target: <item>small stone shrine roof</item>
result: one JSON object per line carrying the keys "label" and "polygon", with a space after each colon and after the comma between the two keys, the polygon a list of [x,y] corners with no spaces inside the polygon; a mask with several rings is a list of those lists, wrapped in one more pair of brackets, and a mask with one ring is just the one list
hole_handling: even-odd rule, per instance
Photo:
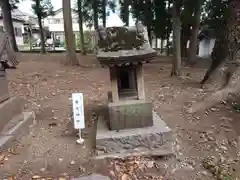
{"label": "small stone shrine roof", "polygon": [[111,27],[107,28],[99,27],[98,31],[99,41],[98,40],[99,49],[97,57],[101,64],[106,65],[128,65],[131,63],[135,64],[136,63],[141,63],[148,62],[156,57],[157,53],[156,51],[152,49],[149,43],[147,31],[145,27],[141,23],[137,23],[136,27],[129,27],[125,26],[121,27]]}

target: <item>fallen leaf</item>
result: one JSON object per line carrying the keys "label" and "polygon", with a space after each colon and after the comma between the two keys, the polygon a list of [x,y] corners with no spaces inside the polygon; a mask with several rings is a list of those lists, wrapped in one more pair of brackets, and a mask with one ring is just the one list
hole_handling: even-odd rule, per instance
{"label": "fallen leaf", "polygon": [[40,171],[44,172],[45,170],[45,168],[41,168]]}
{"label": "fallen leaf", "polygon": [[9,180],[15,180],[15,176],[11,176],[10,175]]}
{"label": "fallen leaf", "polygon": [[76,164],[75,163],[75,161],[73,160],[69,163],[72,165]]}
{"label": "fallen leaf", "polygon": [[66,178],[62,177],[61,177],[57,180],[68,180]]}
{"label": "fallen leaf", "polygon": [[121,180],[130,180],[129,176],[127,174],[123,174],[121,178]]}
{"label": "fallen leaf", "polygon": [[0,155],[0,162],[4,160],[5,156],[4,155]]}
{"label": "fallen leaf", "polygon": [[49,124],[50,127],[57,126],[57,123],[54,122],[52,123]]}
{"label": "fallen leaf", "polygon": [[40,176],[36,175],[31,178],[33,179],[38,179],[42,177]]}

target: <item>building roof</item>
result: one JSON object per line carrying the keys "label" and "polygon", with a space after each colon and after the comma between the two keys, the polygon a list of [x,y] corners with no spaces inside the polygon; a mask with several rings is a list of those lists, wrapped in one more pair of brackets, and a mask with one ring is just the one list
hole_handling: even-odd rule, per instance
{"label": "building roof", "polygon": [[[18,22],[25,22],[25,18],[24,20],[23,15],[25,14],[17,9],[16,9],[12,11],[12,17],[13,21]],[[0,19],[4,18],[3,17],[2,15],[2,11],[0,8]],[[26,14],[25,16],[27,16]]]}

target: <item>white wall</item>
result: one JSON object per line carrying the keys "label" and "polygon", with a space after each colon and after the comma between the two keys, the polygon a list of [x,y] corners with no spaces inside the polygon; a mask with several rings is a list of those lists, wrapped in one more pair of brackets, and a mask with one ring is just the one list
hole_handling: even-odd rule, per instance
{"label": "white wall", "polygon": [[[160,50],[161,46],[161,42],[162,40],[158,38],[157,41],[157,48],[159,48]],[[156,40],[154,37],[152,40],[152,47],[155,48],[156,48]],[[163,47],[164,49],[167,44],[167,41],[165,40],[163,40]]]}
{"label": "white wall", "polygon": [[[53,16],[50,16],[45,19],[44,20],[44,27],[48,27],[51,32],[62,32],[64,31],[64,27],[63,14],[62,10],[61,10]],[[123,26],[124,24],[120,17],[117,14],[110,12],[110,14],[107,18],[106,21],[106,25],[107,27],[118,26]],[[72,11],[72,18],[73,24],[72,24],[74,33],[79,31],[79,27],[77,15]],[[83,30],[86,31],[91,29],[85,25],[87,24],[83,24]],[[56,20],[60,20],[60,23],[52,23]],[[102,25],[102,20],[99,20],[99,24]],[[91,30],[93,30],[93,26],[92,28]]]}
{"label": "white wall", "polygon": [[200,41],[199,46],[199,51],[198,56],[201,57],[210,57],[214,46],[215,44],[215,39],[209,39],[211,40],[203,39],[204,40]]}
{"label": "white wall", "polygon": [[[63,13],[64,12],[60,11],[58,13],[53,16],[50,16],[45,19],[44,20],[44,24],[43,22],[44,27],[48,27],[49,29],[49,31],[54,32],[63,32],[64,30],[64,28]],[[73,27],[73,31],[79,31],[79,26],[75,13],[72,12],[72,18],[73,23],[72,25]],[[83,24],[83,29],[86,30],[87,30],[87,28],[85,24]],[[61,20],[60,21],[59,23],[56,23],[56,19],[57,21]]]}
{"label": "white wall", "polygon": [[[22,33],[21,35],[15,36],[17,45],[24,45]],[[20,28],[22,31],[23,24],[20,22],[13,22],[13,23],[14,28]],[[0,19],[0,26],[3,26],[3,21],[4,20]]]}

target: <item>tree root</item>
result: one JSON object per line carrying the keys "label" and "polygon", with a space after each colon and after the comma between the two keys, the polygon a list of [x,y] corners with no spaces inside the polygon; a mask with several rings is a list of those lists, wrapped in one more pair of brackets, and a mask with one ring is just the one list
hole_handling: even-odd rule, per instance
{"label": "tree root", "polygon": [[[202,100],[202,101],[194,103],[187,111],[189,113],[194,113],[211,107],[220,102],[224,100],[227,100],[230,94],[235,94],[239,92],[240,92],[240,70],[239,68],[235,69],[231,69],[231,71],[229,75],[229,70],[228,68],[225,72],[226,76],[225,77],[225,82],[222,89],[219,90],[213,93]],[[234,71],[234,75],[233,73]]]}
{"label": "tree root", "polygon": [[240,86],[237,88],[227,88],[227,87],[216,92],[211,94],[211,95],[207,97],[202,101],[195,103],[188,109],[188,113],[195,113],[195,112],[209,108],[222,101],[227,99],[229,94],[231,93],[233,94],[240,90]]}

